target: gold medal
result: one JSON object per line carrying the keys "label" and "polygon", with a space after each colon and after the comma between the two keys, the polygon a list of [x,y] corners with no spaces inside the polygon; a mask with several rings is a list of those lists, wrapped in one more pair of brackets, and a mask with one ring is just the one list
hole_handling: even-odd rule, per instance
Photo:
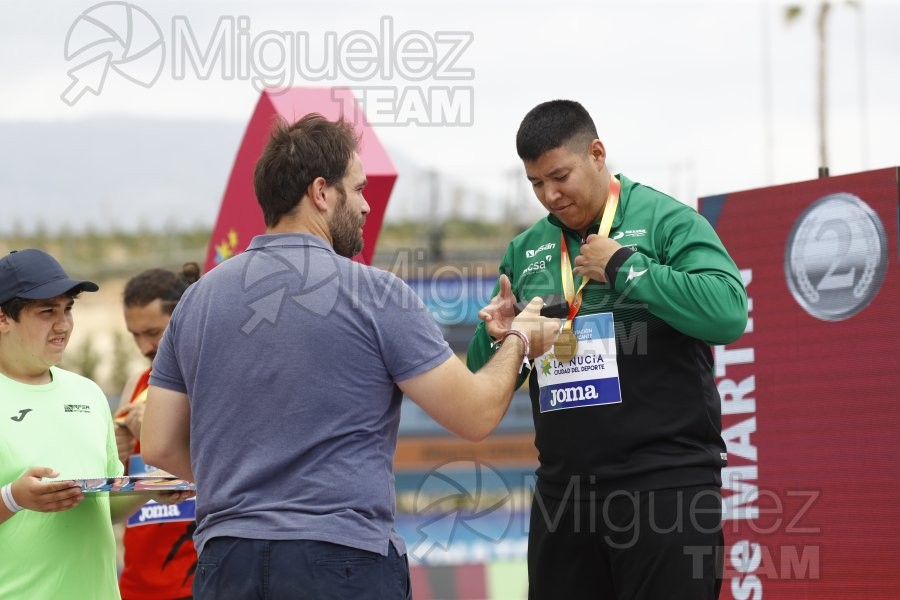
{"label": "gold medal", "polygon": [[572,360],[576,354],[577,350],[577,338],[568,322],[562,331],[559,335],[554,345],[553,352],[556,359],[561,362],[566,363]]}

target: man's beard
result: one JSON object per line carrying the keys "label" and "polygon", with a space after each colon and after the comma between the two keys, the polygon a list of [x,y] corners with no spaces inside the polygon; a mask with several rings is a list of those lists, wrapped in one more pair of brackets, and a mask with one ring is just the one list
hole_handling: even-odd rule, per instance
{"label": "man's beard", "polygon": [[363,249],[364,241],[359,232],[360,227],[364,224],[364,217],[352,213],[348,208],[346,192],[338,186],[339,200],[330,228],[333,248],[337,254],[349,258],[353,257]]}

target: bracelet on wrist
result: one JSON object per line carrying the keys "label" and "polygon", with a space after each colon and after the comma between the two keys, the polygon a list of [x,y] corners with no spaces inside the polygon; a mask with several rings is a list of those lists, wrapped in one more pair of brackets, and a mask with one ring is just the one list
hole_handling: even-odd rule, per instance
{"label": "bracelet on wrist", "polygon": [[13,496],[10,483],[0,487],[0,498],[5,506],[12,514],[20,511],[24,508],[17,504]]}
{"label": "bracelet on wrist", "polygon": [[530,368],[529,356],[530,352],[530,342],[527,334],[520,330],[512,328],[505,332],[501,340],[501,342],[511,335],[519,338],[524,343],[524,351],[522,364],[520,367],[519,372],[521,373],[523,369]]}
{"label": "bracelet on wrist", "polygon": [[505,340],[509,336],[513,335],[521,339],[524,345],[524,353],[526,357],[530,354],[530,342],[527,335],[523,331],[516,329],[510,329],[506,331],[501,339],[501,342]]}

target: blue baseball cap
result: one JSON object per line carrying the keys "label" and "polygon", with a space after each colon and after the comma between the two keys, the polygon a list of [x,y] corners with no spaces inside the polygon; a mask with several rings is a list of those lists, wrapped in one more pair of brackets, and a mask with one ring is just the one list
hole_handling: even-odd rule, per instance
{"label": "blue baseball cap", "polygon": [[57,297],[78,287],[80,291],[97,292],[100,286],[91,281],[70,279],[58,261],[46,252],[36,249],[26,249],[12,252],[0,260],[0,304],[16,298],[41,300]]}

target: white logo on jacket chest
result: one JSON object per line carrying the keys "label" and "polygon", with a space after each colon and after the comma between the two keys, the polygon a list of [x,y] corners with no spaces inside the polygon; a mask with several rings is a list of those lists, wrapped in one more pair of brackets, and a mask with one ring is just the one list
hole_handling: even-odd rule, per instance
{"label": "white logo on jacket chest", "polygon": [[548,242],[535,249],[529,249],[525,251],[525,258],[534,258],[538,254],[545,251],[553,249],[556,247],[556,244],[552,242]]}
{"label": "white logo on jacket chest", "polygon": [[551,255],[546,255],[543,259],[533,262],[523,269],[521,275],[523,276],[529,273],[546,269],[549,262],[551,261],[552,257]]}

